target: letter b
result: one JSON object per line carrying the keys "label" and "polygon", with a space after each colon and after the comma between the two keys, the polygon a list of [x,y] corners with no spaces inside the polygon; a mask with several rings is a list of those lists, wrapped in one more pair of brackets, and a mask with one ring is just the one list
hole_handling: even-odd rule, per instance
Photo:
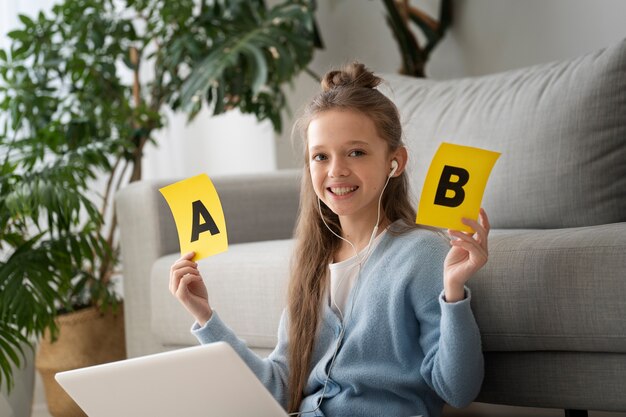
{"label": "letter b", "polygon": [[[450,207],[457,207],[462,204],[465,198],[465,192],[462,186],[466,185],[469,180],[469,172],[462,168],[445,165],[442,172],[437,189],[435,197],[434,204]],[[448,189],[454,192],[454,196],[450,197],[445,196]],[[453,176],[458,177],[458,181],[451,181]]]}

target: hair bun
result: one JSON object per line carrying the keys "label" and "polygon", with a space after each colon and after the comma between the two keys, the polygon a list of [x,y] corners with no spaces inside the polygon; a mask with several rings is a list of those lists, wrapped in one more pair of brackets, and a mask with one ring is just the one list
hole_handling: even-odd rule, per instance
{"label": "hair bun", "polygon": [[357,62],[353,62],[353,63],[346,65],[339,70],[333,70],[326,73],[321,82],[322,89],[324,92],[341,87],[366,88],[376,88],[382,81],[382,79],[374,75],[373,72],[366,68],[364,64]]}

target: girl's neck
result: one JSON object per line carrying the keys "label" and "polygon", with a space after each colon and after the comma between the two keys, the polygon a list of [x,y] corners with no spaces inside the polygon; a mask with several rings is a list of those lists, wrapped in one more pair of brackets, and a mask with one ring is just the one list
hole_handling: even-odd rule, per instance
{"label": "girl's neck", "polygon": [[[342,236],[353,244],[358,252],[365,248],[370,242],[376,219],[371,220],[368,222],[352,222],[348,220],[339,218],[342,229]],[[378,228],[376,236],[382,232],[390,223],[386,217],[382,216],[382,218],[378,224]],[[342,242],[342,248],[345,244],[346,249],[349,249],[353,253],[354,251],[347,242]]]}

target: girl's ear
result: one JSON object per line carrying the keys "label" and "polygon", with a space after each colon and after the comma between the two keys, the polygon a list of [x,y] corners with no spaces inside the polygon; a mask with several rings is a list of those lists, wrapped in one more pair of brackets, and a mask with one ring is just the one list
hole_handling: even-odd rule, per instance
{"label": "girl's ear", "polygon": [[394,152],[393,152],[391,160],[397,161],[398,166],[393,175],[393,177],[397,177],[401,175],[404,171],[406,167],[408,160],[408,153],[407,148],[403,146],[399,148]]}

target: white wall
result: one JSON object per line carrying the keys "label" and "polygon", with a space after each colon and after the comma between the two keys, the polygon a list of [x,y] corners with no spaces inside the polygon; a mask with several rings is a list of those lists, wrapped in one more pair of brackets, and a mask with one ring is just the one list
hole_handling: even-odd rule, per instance
{"label": "white wall", "polygon": [[143,179],[159,179],[184,178],[203,173],[209,176],[248,173],[268,172],[276,169],[275,136],[270,122],[258,123],[253,115],[243,115],[237,110],[213,117],[206,110],[201,112],[193,122],[188,123],[185,115],[168,113],[168,125],[154,134],[158,146],[150,144],[146,146],[144,154]]}
{"label": "white wall", "polygon": [[[626,38],[626,0],[455,0],[455,21],[444,39],[436,48],[426,69],[429,78],[441,79],[482,75],[577,56]],[[321,75],[330,68],[357,58],[377,72],[395,72],[400,65],[400,58],[395,41],[384,19],[385,10],[381,0],[318,0],[318,21],[326,49],[317,53],[311,67]],[[300,149],[292,150],[288,132],[277,138],[277,163],[279,168],[301,166]],[[296,87],[289,96],[294,112],[320,89],[311,78],[303,75],[296,81]],[[412,0],[411,4],[421,7],[436,14],[439,2],[434,0]],[[290,126],[292,121],[286,120],[285,126]]]}
{"label": "white wall", "polygon": [[547,62],[575,57],[626,38],[626,1],[616,0],[457,0],[456,21],[453,28],[433,58],[430,69],[433,78],[447,78],[470,75],[480,75]]}

